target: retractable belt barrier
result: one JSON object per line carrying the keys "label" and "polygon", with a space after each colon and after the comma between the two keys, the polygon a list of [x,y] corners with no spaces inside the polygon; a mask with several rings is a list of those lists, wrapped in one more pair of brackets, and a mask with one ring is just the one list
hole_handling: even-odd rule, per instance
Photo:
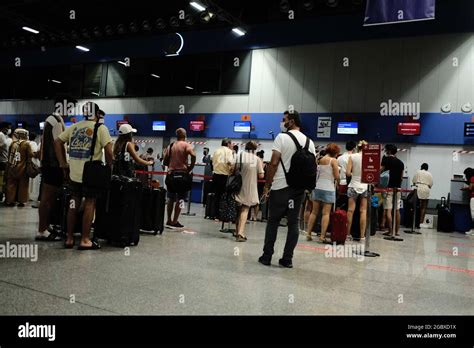
{"label": "retractable belt barrier", "polygon": [[[135,170],[136,175],[137,174],[156,175],[168,175],[168,172],[160,171],[149,171]],[[200,174],[192,174],[193,177],[203,178],[204,180],[202,181],[208,181],[212,180],[213,177]],[[264,180],[259,180],[256,182],[261,183],[266,183],[266,181]]]}

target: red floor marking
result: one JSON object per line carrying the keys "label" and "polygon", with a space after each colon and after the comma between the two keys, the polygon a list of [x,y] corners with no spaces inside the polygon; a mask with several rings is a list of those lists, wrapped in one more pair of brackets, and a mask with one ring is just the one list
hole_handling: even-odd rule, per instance
{"label": "red floor marking", "polygon": [[474,276],[474,270],[459,268],[448,266],[446,266],[429,264],[427,265],[425,265],[425,269],[448,270],[447,271],[458,273],[465,273],[471,276]]}
{"label": "red floor marking", "polygon": [[465,247],[467,248],[474,247],[474,244],[470,244],[454,242],[445,242],[445,244],[456,246]]}
{"label": "red floor marking", "polygon": [[455,257],[459,257],[457,256],[472,258],[474,257],[474,254],[470,254],[458,251],[458,255],[454,255],[453,252],[453,250],[437,250],[438,253],[446,254]]}
{"label": "red floor marking", "polygon": [[465,236],[463,237],[453,236],[449,236],[450,238],[459,239],[466,240],[470,240],[469,237]]}
{"label": "red floor marking", "polygon": [[314,247],[306,245],[299,244],[298,246],[297,244],[297,248],[300,249],[314,250],[315,251],[325,252],[328,251],[324,248],[318,247]]}

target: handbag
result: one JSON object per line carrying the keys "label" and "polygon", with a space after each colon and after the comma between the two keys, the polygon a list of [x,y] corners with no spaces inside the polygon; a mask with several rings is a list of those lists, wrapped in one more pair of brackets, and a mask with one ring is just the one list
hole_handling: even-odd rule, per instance
{"label": "handbag", "polygon": [[226,183],[226,192],[232,194],[238,194],[240,191],[242,187],[242,177],[241,173],[242,169],[242,152],[240,155],[240,163],[239,170],[235,169],[234,174],[229,176]]}
{"label": "handbag", "polygon": [[33,179],[37,177],[41,172],[41,171],[40,167],[33,162],[31,158],[30,158],[27,163],[26,167],[26,171],[29,178]]}
{"label": "handbag", "polygon": [[[165,180],[165,183],[169,192],[174,193],[182,193],[190,191],[192,188],[192,175],[188,171],[182,170],[176,170],[168,173]],[[171,151],[174,143],[173,142],[170,146],[168,160],[168,164],[171,163],[171,155],[172,155]]]}
{"label": "handbag", "polygon": [[82,183],[85,187],[96,190],[107,190],[110,188],[111,178],[111,168],[100,160],[93,160],[93,158],[97,137],[98,130],[101,125],[98,121],[95,125],[94,130],[92,142],[90,152],[90,160],[85,163],[84,166],[82,178]]}

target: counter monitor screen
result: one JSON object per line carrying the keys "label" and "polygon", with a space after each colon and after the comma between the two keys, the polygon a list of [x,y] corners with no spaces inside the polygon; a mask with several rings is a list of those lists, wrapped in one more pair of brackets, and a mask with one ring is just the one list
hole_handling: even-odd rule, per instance
{"label": "counter monitor screen", "polygon": [[464,136],[467,137],[474,137],[474,122],[470,123],[465,123],[464,126]]}
{"label": "counter monitor screen", "polygon": [[408,135],[415,136],[420,135],[421,131],[421,124],[419,123],[398,123],[397,128],[397,134],[400,135]]}
{"label": "counter monitor screen", "polygon": [[251,131],[251,122],[249,121],[234,121],[234,132],[243,133],[250,133]]}
{"label": "counter monitor screen", "polygon": [[153,131],[166,131],[166,121],[153,121],[153,125],[152,127]]}
{"label": "counter monitor screen", "polygon": [[356,122],[338,122],[337,129],[337,134],[353,135],[357,135],[358,133],[358,123]]}
{"label": "counter monitor screen", "polygon": [[40,122],[39,125],[39,127],[41,131],[44,130],[45,122]]}
{"label": "counter monitor screen", "polygon": [[205,128],[204,121],[190,121],[189,128],[192,131],[204,131]]}

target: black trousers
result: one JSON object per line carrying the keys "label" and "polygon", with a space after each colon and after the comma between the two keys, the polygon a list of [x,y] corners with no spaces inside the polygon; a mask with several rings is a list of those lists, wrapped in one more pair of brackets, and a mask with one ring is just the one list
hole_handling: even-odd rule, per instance
{"label": "black trousers", "polygon": [[287,188],[270,192],[269,203],[269,216],[265,233],[265,241],[263,251],[263,256],[268,259],[270,259],[274,253],[274,245],[276,241],[279,225],[282,218],[286,215],[288,222],[288,229],[285,247],[284,246],[283,260],[292,260],[293,256],[294,250],[298,242],[299,234],[299,213],[304,197],[304,190],[296,190],[287,186]]}
{"label": "black trousers", "polygon": [[221,197],[225,192],[228,175],[213,174],[213,187],[215,195],[216,211],[217,218],[220,218],[219,213],[219,209]]}

